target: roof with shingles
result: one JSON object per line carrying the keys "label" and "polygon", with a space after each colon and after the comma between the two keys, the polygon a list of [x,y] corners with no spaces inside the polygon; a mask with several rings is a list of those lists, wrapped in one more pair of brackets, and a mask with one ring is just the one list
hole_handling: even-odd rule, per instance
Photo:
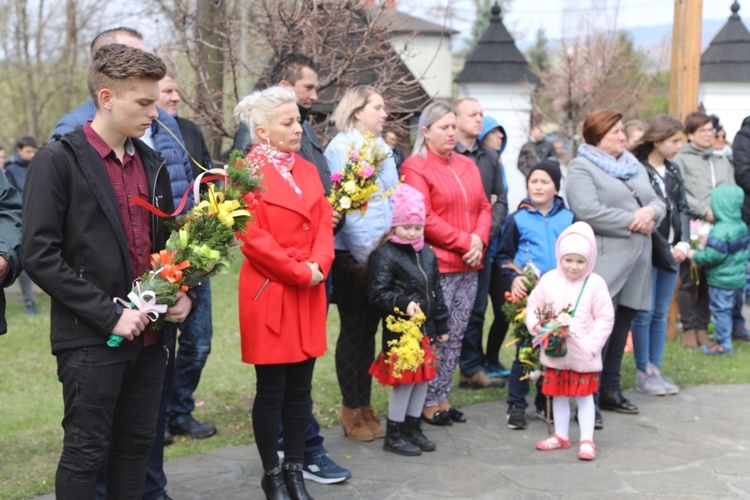
{"label": "roof with shingles", "polygon": [[539,83],[539,78],[532,72],[528,63],[524,56],[517,47],[512,37],[502,22],[500,7],[496,2],[491,10],[490,24],[466,60],[464,67],[454,80],[457,83],[477,83],[481,82],[500,83],[515,83],[520,82]]}
{"label": "roof with shingles", "polygon": [[701,57],[700,82],[750,82],[750,33],[743,23],[738,13],[740,6],[736,0],[731,7],[732,14],[727,22],[714,38],[709,46]]}

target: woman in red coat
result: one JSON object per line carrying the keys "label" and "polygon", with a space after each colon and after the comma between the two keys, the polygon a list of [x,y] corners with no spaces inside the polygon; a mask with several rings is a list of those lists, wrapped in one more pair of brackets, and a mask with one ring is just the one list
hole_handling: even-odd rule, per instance
{"label": "woman in red coat", "polygon": [[[235,112],[248,125],[255,147],[248,155],[261,164],[265,190],[244,235],[241,248],[246,257],[241,270],[239,286],[240,325],[243,361],[255,365],[257,390],[252,412],[254,433],[265,471],[261,484],[267,498],[308,498],[302,475],[303,448],[311,401],[310,390],[315,359],[326,352],[326,318],[327,302],[324,282],[334,257],[331,207],[326,198],[316,167],[298,156],[302,131],[295,93],[289,89],[277,86],[251,94],[239,103]],[[277,431],[282,414],[285,462],[281,468],[277,454]]]}
{"label": "woman in red coat", "polygon": [[453,152],[456,142],[457,118],[451,106],[444,102],[436,101],[425,108],[421,115],[413,153],[402,165],[401,170],[405,182],[425,194],[426,216],[424,230],[425,240],[433,249],[437,257],[444,297],[449,311],[449,340],[438,345],[438,374],[429,384],[422,418],[433,425],[450,425],[454,422],[465,422],[465,416],[448,402],[453,376],[461,351],[462,341],[476,296],[478,281],[478,270],[482,268],[484,250],[488,242],[492,216],[491,207],[484,190],[478,167],[471,159]]}

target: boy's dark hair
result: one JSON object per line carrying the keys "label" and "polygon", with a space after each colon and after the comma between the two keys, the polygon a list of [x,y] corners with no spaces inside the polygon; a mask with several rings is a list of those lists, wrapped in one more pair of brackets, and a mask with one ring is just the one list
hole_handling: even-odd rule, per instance
{"label": "boy's dark hair", "polygon": [[267,81],[268,86],[273,85],[278,85],[282,80],[294,85],[302,76],[302,72],[303,68],[309,68],[317,73],[318,67],[316,63],[310,58],[301,54],[295,53],[290,53],[283,56],[279,60],[274,66],[270,72]]}
{"label": "boy's dark hair", "polygon": [[87,81],[89,92],[98,110],[99,107],[97,96],[100,90],[107,88],[118,96],[131,89],[135,80],[143,79],[157,81],[161,80],[166,73],[166,66],[160,58],[144,51],[120,44],[109,44],[100,48],[94,56],[89,66]]}
{"label": "boy's dark hair", "polygon": [[143,35],[136,30],[128,27],[117,27],[115,28],[107,29],[98,34],[92,41],[90,45],[90,52],[92,56],[103,46],[109,44],[116,43],[117,35],[122,34],[130,36],[139,40],[143,40]]}
{"label": "boy's dark hair", "polygon": [[18,139],[15,146],[17,150],[29,146],[34,148],[38,148],[38,145],[34,138],[30,136],[25,136],[19,139]]}

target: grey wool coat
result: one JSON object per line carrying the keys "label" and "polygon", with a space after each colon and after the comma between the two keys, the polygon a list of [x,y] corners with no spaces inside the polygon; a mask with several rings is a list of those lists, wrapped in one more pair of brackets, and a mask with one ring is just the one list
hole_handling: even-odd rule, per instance
{"label": "grey wool coat", "polygon": [[638,310],[650,310],[652,303],[652,247],[651,238],[640,233],[631,232],[627,229],[634,219],[634,212],[640,208],[630,189],[636,190],[644,206],[651,206],[656,211],[657,225],[666,215],[666,206],[653,190],[644,167],[640,165],[635,175],[625,182],[610,175],[585,157],[576,157],[568,166],[566,195],[569,206],[579,220],[587,222],[595,232],[598,253],[594,272],[605,278],[611,297],[620,295],[618,304]]}

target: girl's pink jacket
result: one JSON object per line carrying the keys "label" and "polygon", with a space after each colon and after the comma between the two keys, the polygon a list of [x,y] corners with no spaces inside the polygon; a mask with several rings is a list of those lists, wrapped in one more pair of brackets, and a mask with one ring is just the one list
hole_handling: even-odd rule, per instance
{"label": "girl's pink jacket", "polygon": [[532,335],[539,321],[536,311],[544,308],[546,304],[553,304],[553,308],[557,312],[569,305],[574,308],[586,276],[573,281],[565,277],[561,267],[560,242],[568,235],[575,233],[585,237],[589,249],[581,249],[580,255],[590,254],[585,274],[588,278],[570,327],[570,334],[567,341],[567,354],[559,359],[546,356],[543,349],[540,357],[542,365],[549,368],[570,370],[581,373],[598,372],[602,370],[602,362],[601,351],[612,330],[614,319],[614,311],[608,288],[603,278],[593,272],[597,250],[594,233],[590,226],[584,222],[577,222],[566,229],[557,240],[556,247],[557,268],[545,273],[528,298],[526,313],[526,324]]}

